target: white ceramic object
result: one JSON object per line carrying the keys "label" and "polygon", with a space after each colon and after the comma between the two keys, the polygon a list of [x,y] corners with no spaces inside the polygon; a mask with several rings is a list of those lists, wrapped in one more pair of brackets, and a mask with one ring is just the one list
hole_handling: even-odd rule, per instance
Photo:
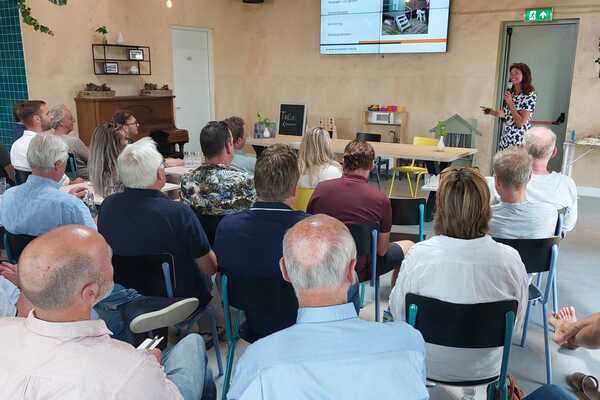
{"label": "white ceramic object", "polygon": [[443,136],[440,136],[437,145],[437,151],[444,151],[445,147],[444,138]]}
{"label": "white ceramic object", "polygon": [[268,128],[266,126],[263,132],[263,137],[266,138],[270,138],[271,136],[271,134]]}
{"label": "white ceramic object", "polygon": [[117,39],[116,40],[117,44],[120,44],[121,45],[125,43],[123,35],[120,31],[117,35]]}

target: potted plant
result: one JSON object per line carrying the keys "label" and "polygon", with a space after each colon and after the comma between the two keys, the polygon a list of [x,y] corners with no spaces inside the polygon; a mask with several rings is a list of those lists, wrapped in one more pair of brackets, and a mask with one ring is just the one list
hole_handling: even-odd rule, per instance
{"label": "potted plant", "polygon": [[102,43],[106,45],[108,42],[107,37],[108,31],[106,27],[107,26],[101,25],[103,26],[100,26],[94,31],[101,34],[102,36]]}
{"label": "potted plant", "polygon": [[270,138],[275,136],[276,130],[276,123],[271,121],[269,118],[261,116],[261,114],[257,113],[258,122],[254,125],[254,134],[255,138]]}
{"label": "potted plant", "polygon": [[437,146],[437,150],[439,151],[443,151],[445,147],[444,139],[448,134],[446,123],[442,121],[438,121],[438,122],[435,129],[435,136],[440,139],[439,140]]}

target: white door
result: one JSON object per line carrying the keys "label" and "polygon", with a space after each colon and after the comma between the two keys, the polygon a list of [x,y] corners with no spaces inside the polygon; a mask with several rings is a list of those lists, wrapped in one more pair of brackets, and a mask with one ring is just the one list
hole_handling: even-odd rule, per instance
{"label": "white door", "polygon": [[202,128],[209,121],[213,119],[212,76],[211,32],[207,30],[172,27],[172,34],[175,107],[175,114],[176,126],[181,129],[186,129],[189,133],[189,143],[185,145],[185,151],[200,151],[199,135]]}

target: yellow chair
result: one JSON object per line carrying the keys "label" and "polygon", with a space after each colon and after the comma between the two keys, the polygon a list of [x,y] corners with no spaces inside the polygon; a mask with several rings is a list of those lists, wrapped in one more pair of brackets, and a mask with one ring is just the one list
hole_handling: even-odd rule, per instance
{"label": "yellow chair", "polygon": [[[392,180],[389,191],[388,198],[392,195],[396,172],[405,173],[407,177],[410,193],[412,198],[415,198],[419,191],[419,181],[423,175],[427,174],[427,168],[421,167],[415,165],[415,160],[412,160],[411,164],[407,166],[395,167],[393,169]],[[427,137],[415,136],[413,139],[413,145],[420,146],[436,146],[438,142],[438,139]],[[416,175],[416,183],[414,189],[412,184],[411,175],[412,174]]]}
{"label": "yellow chair", "polygon": [[296,196],[292,208],[293,210],[306,212],[307,206],[314,191],[314,189],[302,188],[297,188]]}

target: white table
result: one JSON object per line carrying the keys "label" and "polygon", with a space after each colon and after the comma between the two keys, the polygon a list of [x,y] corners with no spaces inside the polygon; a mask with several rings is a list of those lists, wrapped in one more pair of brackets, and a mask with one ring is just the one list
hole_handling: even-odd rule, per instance
{"label": "white table", "polygon": [[[104,199],[103,197],[95,193],[91,184],[88,180],[86,182],[63,186],[59,190],[65,192],[69,192],[73,188],[79,187],[83,187],[89,191],[94,195],[94,203],[97,205],[101,205]],[[180,185],[172,183],[166,183],[164,187],[161,190],[163,193],[172,192],[180,189]]]}
{"label": "white table", "polygon": [[167,176],[171,176],[179,178],[179,179],[184,175],[195,169],[194,167],[176,166],[175,167],[171,167],[165,168],[165,172]]}
{"label": "white table", "polygon": [[[576,143],[567,141],[563,142],[563,156],[561,173],[571,177],[573,165],[582,158],[583,158],[592,152],[600,149],[600,138],[586,138],[578,140]],[[576,148],[583,149],[583,152],[575,159],[575,152]]]}

